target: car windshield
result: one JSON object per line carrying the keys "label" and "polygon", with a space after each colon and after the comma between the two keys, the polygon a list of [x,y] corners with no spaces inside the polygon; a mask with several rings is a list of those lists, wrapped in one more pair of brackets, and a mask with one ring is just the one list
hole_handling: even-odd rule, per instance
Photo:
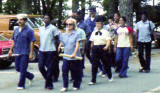
{"label": "car windshield", "polygon": [[39,17],[34,17],[36,18],[28,18],[28,21],[27,22],[30,27],[34,29],[38,28],[42,26],[44,26],[44,24],[43,19]]}
{"label": "car windshield", "polygon": [[4,37],[4,36],[0,35],[0,41],[5,41],[10,40]]}

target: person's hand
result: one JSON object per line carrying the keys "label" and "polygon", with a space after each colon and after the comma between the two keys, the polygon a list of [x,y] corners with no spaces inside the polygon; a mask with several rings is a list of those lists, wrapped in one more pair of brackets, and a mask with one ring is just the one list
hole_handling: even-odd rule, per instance
{"label": "person's hand", "polygon": [[58,53],[60,53],[60,48],[58,48]]}
{"label": "person's hand", "polygon": [[9,57],[10,56],[12,55],[12,51],[11,49],[8,53]]}
{"label": "person's hand", "polygon": [[84,56],[85,50],[82,50],[81,55]]}
{"label": "person's hand", "polygon": [[114,48],[114,52],[116,52],[116,50],[118,49]]}
{"label": "person's hand", "polygon": [[75,54],[73,54],[72,53],[71,58],[75,58]]}
{"label": "person's hand", "polygon": [[135,51],[134,47],[131,47],[131,51],[134,52]]}
{"label": "person's hand", "polygon": [[29,59],[33,59],[33,54],[30,54],[29,57]]}
{"label": "person's hand", "polygon": [[103,50],[105,51],[109,48],[106,47],[104,47]]}

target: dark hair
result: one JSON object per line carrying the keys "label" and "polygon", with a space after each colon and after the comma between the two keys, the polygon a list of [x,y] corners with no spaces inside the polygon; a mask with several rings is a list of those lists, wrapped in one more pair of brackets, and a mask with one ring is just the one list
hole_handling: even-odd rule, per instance
{"label": "dark hair", "polygon": [[45,16],[48,16],[50,19],[51,21],[53,19],[52,15],[47,13],[48,14],[44,14],[43,18]]}
{"label": "dark hair", "polygon": [[111,13],[108,17],[108,19],[110,19],[114,20],[114,18],[112,14]]}
{"label": "dark hair", "polygon": [[24,21],[27,21],[27,18],[23,18]]}
{"label": "dark hair", "polygon": [[127,20],[125,16],[123,16],[119,18],[121,18],[125,21],[123,22],[127,22]]}
{"label": "dark hair", "polygon": [[119,12],[115,12],[117,13],[114,13],[114,15],[117,14],[120,18],[120,13]]}
{"label": "dark hair", "polygon": [[141,14],[141,16],[144,15],[147,17],[148,17],[147,11],[142,11]]}

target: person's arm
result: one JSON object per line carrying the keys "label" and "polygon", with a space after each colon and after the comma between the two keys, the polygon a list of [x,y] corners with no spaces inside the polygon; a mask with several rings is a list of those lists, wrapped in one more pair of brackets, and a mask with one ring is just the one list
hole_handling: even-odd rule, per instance
{"label": "person's arm", "polygon": [[137,48],[138,40],[138,30],[136,30],[135,33],[135,45]]}
{"label": "person's arm", "polygon": [[83,56],[85,52],[85,48],[86,40],[82,40],[83,49],[81,53]]}
{"label": "person's arm", "polygon": [[90,53],[92,53],[92,49],[94,44],[95,43],[91,42],[90,51]]}
{"label": "person's arm", "polygon": [[61,42],[58,47],[58,52],[59,54],[62,44],[62,42]]}
{"label": "person's arm", "polygon": [[132,34],[129,34],[129,39],[131,47],[131,51],[134,52],[133,41],[133,39]]}
{"label": "person's arm", "polygon": [[107,40],[106,46],[103,48],[105,51],[109,48],[111,41],[112,40]]}
{"label": "person's arm", "polygon": [[32,59],[33,57],[33,52],[34,42],[31,42],[30,46],[30,50],[29,59]]}
{"label": "person's arm", "polygon": [[114,46],[114,52],[116,52],[117,44],[118,39],[118,35],[116,33],[115,37]]}
{"label": "person's arm", "polygon": [[13,41],[8,54],[10,57],[12,55],[14,46],[14,41]]}
{"label": "person's arm", "polygon": [[79,48],[79,42],[77,42],[76,45],[76,47],[72,55],[71,54],[71,58],[75,58],[77,52]]}
{"label": "person's arm", "polygon": [[55,41],[56,51],[58,51],[59,41],[59,36],[58,35],[54,37]]}

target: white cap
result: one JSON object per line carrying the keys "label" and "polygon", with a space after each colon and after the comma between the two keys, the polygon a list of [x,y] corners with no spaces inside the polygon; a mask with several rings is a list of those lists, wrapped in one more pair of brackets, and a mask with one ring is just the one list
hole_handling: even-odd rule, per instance
{"label": "white cap", "polygon": [[17,18],[19,19],[23,18],[27,18],[27,14],[17,14]]}

